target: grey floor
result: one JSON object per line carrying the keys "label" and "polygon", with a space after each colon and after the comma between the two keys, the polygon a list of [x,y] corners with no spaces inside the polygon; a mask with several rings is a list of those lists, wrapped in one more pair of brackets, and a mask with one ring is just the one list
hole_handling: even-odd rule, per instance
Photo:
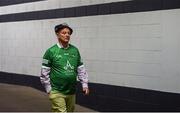
{"label": "grey floor", "polygon": [[[50,112],[51,106],[50,102],[48,98],[48,95],[45,93],[30,87],[16,85],[4,84],[0,83],[0,112]],[[75,111],[78,112],[95,112],[92,110],[79,105],[76,105]]]}

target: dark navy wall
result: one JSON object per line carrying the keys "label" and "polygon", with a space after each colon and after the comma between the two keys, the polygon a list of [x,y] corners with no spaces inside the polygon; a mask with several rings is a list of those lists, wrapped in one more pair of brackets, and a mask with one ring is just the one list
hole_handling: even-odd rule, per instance
{"label": "dark navy wall", "polygon": [[[111,111],[145,111],[180,111],[180,94],[174,93],[163,92],[157,91],[149,90],[134,88],[118,86],[109,85],[94,83],[89,83],[90,90],[91,92],[89,96],[84,96],[82,92],[81,85],[79,82],[77,85],[77,104],[79,104],[88,107],[97,111],[104,111],[102,112]],[[45,91],[42,85],[41,85],[39,77],[32,76],[28,75],[24,75],[16,74],[12,73],[0,72],[0,83],[4,83],[20,85],[29,86],[37,89],[43,91]]]}
{"label": "dark navy wall", "polygon": [[129,13],[138,12],[153,11],[160,10],[175,9],[180,8],[180,0],[131,0],[133,1],[117,2],[103,4],[93,5],[75,7],[67,8],[53,9],[49,10],[37,11],[21,13],[12,14],[0,15],[0,22],[5,22],[22,21],[33,20],[50,19],[59,18],[78,17],[85,16],[104,15],[114,14]]}

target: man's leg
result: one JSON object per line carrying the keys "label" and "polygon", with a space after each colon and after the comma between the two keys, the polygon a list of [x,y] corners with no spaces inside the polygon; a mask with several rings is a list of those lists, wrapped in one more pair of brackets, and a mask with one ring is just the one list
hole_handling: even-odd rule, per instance
{"label": "man's leg", "polygon": [[65,101],[66,96],[56,91],[51,91],[49,97],[51,101],[52,105],[52,112],[67,112],[66,103],[66,99]]}
{"label": "man's leg", "polygon": [[68,112],[73,112],[75,108],[75,94],[73,95],[68,95],[66,99],[67,109]]}

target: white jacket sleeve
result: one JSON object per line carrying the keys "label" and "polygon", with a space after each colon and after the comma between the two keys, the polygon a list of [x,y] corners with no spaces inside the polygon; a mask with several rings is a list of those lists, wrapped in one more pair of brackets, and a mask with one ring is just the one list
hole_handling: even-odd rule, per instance
{"label": "white jacket sleeve", "polygon": [[40,80],[42,84],[45,88],[46,92],[49,93],[51,91],[51,87],[49,75],[50,71],[50,67],[42,66],[41,71]]}
{"label": "white jacket sleeve", "polygon": [[83,88],[88,88],[88,74],[87,73],[84,65],[80,65],[82,66],[79,66],[77,70],[78,72],[78,79],[79,79],[81,83]]}

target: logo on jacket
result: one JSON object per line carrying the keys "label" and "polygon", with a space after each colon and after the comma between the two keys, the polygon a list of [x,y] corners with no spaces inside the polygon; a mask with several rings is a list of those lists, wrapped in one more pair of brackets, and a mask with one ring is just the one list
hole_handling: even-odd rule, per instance
{"label": "logo on jacket", "polygon": [[73,67],[67,59],[66,67],[65,65],[64,68],[64,69],[68,71],[70,71],[74,70],[74,65]]}

